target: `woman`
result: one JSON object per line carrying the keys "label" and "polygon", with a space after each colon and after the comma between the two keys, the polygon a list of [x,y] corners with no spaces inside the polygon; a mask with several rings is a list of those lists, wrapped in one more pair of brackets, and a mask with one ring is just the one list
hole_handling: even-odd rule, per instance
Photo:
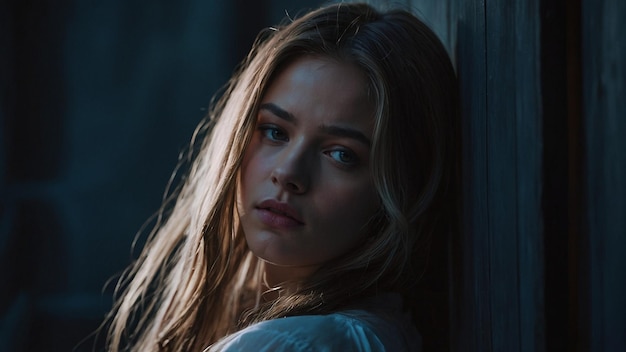
{"label": "woman", "polygon": [[192,145],[191,165],[181,187],[165,202],[156,225],[140,257],[120,283],[121,294],[110,316],[109,350],[230,350],[235,351],[352,350],[420,350],[420,338],[406,312],[415,303],[414,288],[425,270],[430,240],[448,236],[456,221],[457,110],[454,70],[441,43],[425,25],[405,11],[378,12],[364,4],[335,4],[312,12],[284,26],[264,31],[206,120],[199,126]]}

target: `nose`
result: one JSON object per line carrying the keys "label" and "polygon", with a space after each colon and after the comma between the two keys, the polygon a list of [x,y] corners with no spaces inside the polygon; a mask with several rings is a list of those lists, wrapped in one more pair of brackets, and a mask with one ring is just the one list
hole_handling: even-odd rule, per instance
{"label": "nose", "polygon": [[304,194],[309,190],[311,181],[311,160],[306,151],[296,148],[290,149],[286,148],[284,152],[278,160],[271,174],[271,179],[273,183],[279,186],[289,193],[298,194]]}

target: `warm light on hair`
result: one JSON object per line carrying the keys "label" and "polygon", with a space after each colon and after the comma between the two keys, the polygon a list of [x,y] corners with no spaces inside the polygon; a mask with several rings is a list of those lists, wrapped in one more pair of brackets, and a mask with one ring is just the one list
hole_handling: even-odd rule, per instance
{"label": "warm light on hair", "polygon": [[[345,307],[351,300],[377,292],[394,290],[407,294],[422,272],[430,236],[446,236],[456,218],[457,124],[456,83],[452,66],[444,48],[430,29],[408,12],[397,10],[382,13],[362,4],[336,4],[314,11],[279,28],[265,30],[207,118],[197,129],[191,148],[193,161],[181,187],[162,207],[162,215],[137,261],[119,283],[119,298],[110,316],[108,347],[112,352],[128,348],[142,351],[162,348],[173,351],[202,350],[228,334],[257,321],[292,315],[329,313]],[[248,249],[239,224],[236,206],[239,166],[254,128],[259,102],[276,73],[296,58],[304,55],[323,56],[354,65],[364,73],[369,83],[368,91],[376,106],[375,125],[372,147],[372,176],[383,206],[378,216],[370,221],[370,236],[358,248],[326,264],[310,277],[270,304],[260,303],[254,289],[260,284],[262,264]]]}

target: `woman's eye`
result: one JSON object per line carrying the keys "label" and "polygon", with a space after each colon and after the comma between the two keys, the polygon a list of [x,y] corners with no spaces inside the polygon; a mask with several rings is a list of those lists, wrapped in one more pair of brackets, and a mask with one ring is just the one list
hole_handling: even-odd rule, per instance
{"label": "woman's eye", "polygon": [[343,164],[350,166],[354,166],[356,165],[358,161],[356,155],[355,155],[351,152],[344,150],[333,150],[328,152],[328,155],[335,160]]}
{"label": "woman's eye", "polygon": [[270,126],[264,125],[266,126],[260,126],[259,128],[265,138],[271,141],[277,141],[284,142],[288,141],[288,138],[286,134],[283,130],[275,126]]}

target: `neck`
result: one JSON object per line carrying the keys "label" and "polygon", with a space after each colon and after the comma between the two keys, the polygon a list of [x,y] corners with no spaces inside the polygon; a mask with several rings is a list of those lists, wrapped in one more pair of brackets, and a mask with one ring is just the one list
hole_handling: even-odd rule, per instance
{"label": "neck", "polygon": [[283,266],[277,265],[267,262],[262,262],[262,280],[259,282],[262,299],[266,301],[271,301],[276,299],[282,294],[288,294],[296,291],[298,282],[312,275],[319,267],[318,265],[312,266],[296,267],[290,266]]}

